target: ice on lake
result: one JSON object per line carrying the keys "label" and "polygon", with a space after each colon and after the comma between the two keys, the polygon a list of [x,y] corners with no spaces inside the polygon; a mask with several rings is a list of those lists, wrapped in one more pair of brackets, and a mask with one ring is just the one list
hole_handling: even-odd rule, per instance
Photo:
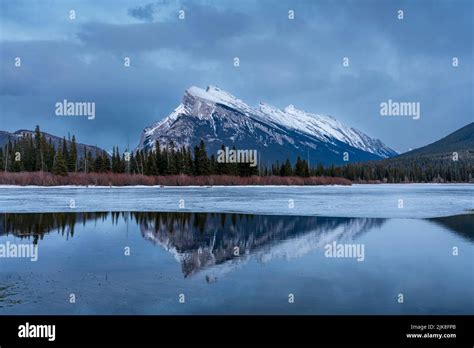
{"label": "ice on lake", "polygon": [[428,218],[464,214],[474,210],[474,185],[464,184],[377,184],[375,185],[328,186],[283,186],[207,187],[32,187],[4,186],[0,187],[0,212],[69,212],[126,211],[169,211],[241,213],[283,215],[384,218]]}

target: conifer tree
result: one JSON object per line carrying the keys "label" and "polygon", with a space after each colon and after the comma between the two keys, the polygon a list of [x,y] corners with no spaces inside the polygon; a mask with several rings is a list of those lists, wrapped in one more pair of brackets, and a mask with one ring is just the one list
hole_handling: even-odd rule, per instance
{"label": "conifer tree", "polygon": [[65,159],[61,150],[57,153],[54,163],[53,168],[53,174],[64,176],[68,175],[67,174],[67,165]]}
{"label": "conifer tree", "polygon": [[77,147],[75,135],[73,135],[70,143],[68,161],[68,171],[71,172],[76,172],[77,170],[77,158],[78,160],[77,153]]}

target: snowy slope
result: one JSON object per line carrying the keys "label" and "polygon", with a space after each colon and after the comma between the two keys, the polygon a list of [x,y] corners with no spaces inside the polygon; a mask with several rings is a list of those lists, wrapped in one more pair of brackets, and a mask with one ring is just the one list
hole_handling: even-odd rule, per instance
{"label": "snowy slope", "polygon": [[265,118],[272,122],[314,136],[323,141],[333,142],[334,140],[338,140],[359,149],[376,154],[382,157],[390,157],[396,155],[396,152],[386,147],[380,140],[371,138],[358,130],[345,125],[330,116],[309,113],[295,108],[292,104],[282,110],[278,109],[270,105],[264,103],[260,103],[259,107]]}
{"label": "snowy slope", "polygon": [[[254,108],[229,93],[214,86],[208,86],[206,90],[194,86],[186,90],[181,104],[166,118],[145,129],[142,135],[138,149],[153,149],[156,141],[166,145],[172,140],[176,146],[194,146],[201,138],[205,140],[210,150],[214,151],[222,145],[257,149],[266,154],[267,158],[284,160],[284,156],[294,159],[298,155],[305,158],[311,150],[312,157],[327,163],[341,162],[343,152],[349,152],[352,160],[360,160],[384,158],[395,156],[396,152],[383,144],[380,140],[372,138],[360,131],[343,124],[332,117],[310,113],[297,109],[291,105],[282,110],[264,103]],[[281,154],[282,158],[278,158],[277,154]]]}

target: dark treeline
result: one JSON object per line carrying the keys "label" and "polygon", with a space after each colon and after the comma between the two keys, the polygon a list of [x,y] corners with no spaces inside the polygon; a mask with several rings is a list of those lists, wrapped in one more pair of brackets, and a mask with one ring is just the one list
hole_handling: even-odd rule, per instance
{"label": "dark treeline", "polygon": [[[17,141],[9,141],[0,151],[0,168],[7,172],[28,172],[41,171],[48,172],[58,175],[65,175],[69,172],[98,173],[110,172],[149,175],[174,175],[181,174],[198,176],[205,175],[221,175],[249,176],[262,174],[267,175],[267,170],[261,171],[260,167],[252,167],[247,163],[218,163],[215,155],[208,156],[203,140],[192,151],[185,147],[176,149],[173,143],[162,146],[157,142],[154,151],[122,152],[115,146],[111,156],[104,151],[79,153],[75,136],[68,142],[64,137],[60,146],[55,146],[52,142],[47,140],[37,125],[33,136],[27,133]],[[274,175],[290,176],[292,175],[309,176],[306,161],[298,161],[293,169],[289,161],[282,165],[274,168]]]}
{"label": "dark treeline", "polygon": [[110,156],[104,151],[88,151],[82,154],[78,153],[78,149],[75,136],[68,142],[64,137],[61,144],[55,146],[50,137],[49,142],[46,137],[40,130],[38,125],[34,132],[34,136],[26,133],[17,141],[10,141],[2,148],[0,148],[0,167],[3,171],[14,172],[20,172],[25,171],[30,172],[41,171],[48,172],[59,175],[67,175],[68,172],[106,172],[110,170],[111,166]]}
{"label": "dark treeline", "polygon": [[185,147],[177,148],[171,143],[164,146],[157,142],[153,151],[122,152],[115,146],[111,156],[104,151],[94,151],[87,150],[79,154],[75,136],[69,141],[63,138],[62,143],[56,146],[46,138],[37,125],[33,136],[27,134],[17,141],[11,141],[0,149],[0,168],[6,172],[29,172],[42,171],[60,175],[66,175],[71,172],[82,173],[119,173],[138,174],[151,176],[176,175],[182,174],[192,176],[223,175],[247,177],[257,175],[261,176],[304,177],[320,176],[345,178],[357,182],[386,182],[391,183],[414,182],[472,182],[473,156],[470,152],[466,158],[453,161],[448,158],[419,157],[414,159],[393,159],[360,163],[354,163],[338,166],[309,165],[307,161],[298,157],[294,165],[288,159],[282,163],[276,162],[271,167],[259,166],[252,167],[247,163],[219,163],[214,153],[209,158],[203,140],[191,150]]}
{"label": "dark treeline", "polygon": [[96,221],[100,219],[103,220],[108,217],[109,212],[85,212],[81,213],[65,212],[57,212],[55,213],[8,213],[0,214],[0,235],[5,234],[12,234],[19,238],[28,238],[33,237],[33,244],[37,244],[38,240],[42,240],[44,235],[54,230],[68,238],[74,236],[74,228],[77,223],[81,223],[85,225],[87,221],[94,219]]}
{"label": "dark treeline", "polygon": [[193,222],[195,228],[202,233],[205,231],[206,222],[208,218],[221,218],[221,227],[223,228],[227,219],[235,227],[239,220],[254,218],[254,215],[244,214],[199,213],[177,212],[83,212],[79,213],[71,212],[57,212],[53,213],[8,213],[0,214],[0,236],[12,234],[20,239],[33,237],[33,244],[37,244],[48,233],[55,231],[68,239],[74,237],[75,227],[78,224],[85,226],[88,221],[106,221],[110,216],[112,224],[117,225],[122,218],[125,222],[130,219],[134,220],[136,224],[146,226],[147,229],[153,227],[156,233],[163,226],[169,234],[173,234],[184,230],[184,226],[188,225]]}
{"label": "dark treeline", "polygon": [[399,159],[395,158],[383,160],[349,164],[341,167],[328,168],[330,173],[325,174],[332,176],[343,177],[356,182],[369,182],[406,183],[414,182],[427,183],[460,182],[473,182],[472,174],[474,170],[474,153],[466,153],[466,156],[460,157],[457,161],[453,161],[449,155],[443,156],[421,156],[410,158]]}

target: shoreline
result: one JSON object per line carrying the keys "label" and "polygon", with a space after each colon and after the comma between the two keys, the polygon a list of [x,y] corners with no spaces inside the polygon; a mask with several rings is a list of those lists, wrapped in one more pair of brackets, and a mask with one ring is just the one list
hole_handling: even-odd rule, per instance
{"label": "shoreline", "polygon": [[364,186],[369,185],[392,186],[430,185],[435,186],[447,185],[452,186],[473,185],[474,183],[425,183],[421,182],[405,183],[356,183],[349,185],[330,184],[324,185],[270,185],[272,184],[264,185],[216,185],[120,185],[113,185],[109,186],[105,185],[28,185],[4,185],[0,184],[0,189],[6,189],[13,188],[11,189],[32,188],[50,188],[54,189],[65,188],[76,188],[81,189],[85,188],[96,189],[119,189],[134,188],[132,189],[140,188],[147,189],[145,188],[166,189],[186,189],[190,188],[197,189],[224,188],[249,188],[253,187],[258,188],[295,188],[314,187],[312,188],[321,187],[339,187]]}
{"label": "shoreline", "polygon": [[275,216],[292,218],[307,217],[329,218],[342,219],[363,219],[386,220],[419,220],[434,221],[438,219],[469,217],[474,217],[474,210],[469,209],[451,214],[444,215],[444,214],[420,217],[410,216],[365,216],[355,215],[309,214],[285,214],[269,212],[256,212],[223,210],[221,211],[206,210],[198,211],[184,209],[156,210],[101,210],[97,211],[91,210],[80,210],[72,210],[56,211],[31,211],[27,212],[21,211],[0,211],[0,214],[16,215],[17,214],[36,214],[40,215],[45,214],[93,214],[97,213],[120,214],[132,213],[169,214],[226,214],[233,215],[256,216]]}

